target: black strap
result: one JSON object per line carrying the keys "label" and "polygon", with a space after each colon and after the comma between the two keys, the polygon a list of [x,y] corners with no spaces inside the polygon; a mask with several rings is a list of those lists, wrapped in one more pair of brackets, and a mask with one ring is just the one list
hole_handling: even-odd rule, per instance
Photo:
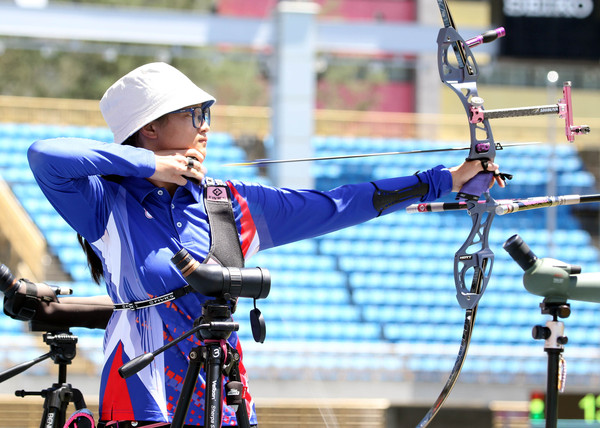
{"label": "black strap", "polygon": [[239,236],[233,212],[229,187],[221,181],[206,177],[204,189],[204,201],[209,220],[211,235],[211,247],[205,262],[213,259],[223,266],[230,267],[244,267],[244,259],[240,243]]}
{"label": "black strap", "polygon": [[[204,202],[208,217],[211,234],[211,247],[204,262],[206,263],[211,260],[223,266],[230,267],[244,267],[244,259],[231,202],[231,196],[228,186],[222,181],[206,177],[204,188]],[[146,300],[115,304],[114,310],[136,310],[168,302],[192,292],[191,286],[187,285],[169,293]]]}
{"label": "black strap", "polygon": [[147,307],[153,306],[171,301],[183,296],[193,291],[192,286],[187,285],[169,293],[149,299],[141,301],[130,302],[117,304],[113,305],[115,310],[135,310]]}
{"label": "black strap", "polygon": [[385,210],[394,205],[415,198],[421,198],[427,194],[429,190],[429,185],[420,179],[418,172],[414,174],[418,180],[417,184],[400,189],[394,190],[383,190],[378,187],[375,182],[371,182],[375,188],[372,200],[375,210],[378,211],[378,216],[380,216]]}

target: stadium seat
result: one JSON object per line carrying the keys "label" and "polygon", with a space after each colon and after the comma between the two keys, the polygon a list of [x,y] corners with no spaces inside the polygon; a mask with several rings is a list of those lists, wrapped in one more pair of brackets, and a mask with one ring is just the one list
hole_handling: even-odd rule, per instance
{"label": "stadium seat", "polygon": [[[369,352],[344,359],[338,355],[308,356],[293,352],[279,352],[264,358],[259,355],[251,364],[261,374],[275,369],[283,376],[294,377],[307,368],[319,368],[317,376],[334,376],[345,367],[346,371],[381,370],[404,370],[421,374],[447,372],[453,367],[455,357],[439,350],[461,338],[465,312],[457,303],[453,272],[453,257],[471,229],[471,221],[464,212],[409,214],[400,210],[365,223],[317,238],[273,248],[255,255],[247,264],[270,269],[273,286],[267,300],[257,302],[267,321],[267,341],[312,343],[332,341],[391,345],[400,350],[407,344],[426,346],[432,353],[379,359]],[[517,359],[501,354],[470,361],[464,372],[474,374],[474,379],[483,373],[499,378],[514,376],[542,376],[546,370],[542,344],[531,339],[531,326],[546,322],[539,309],[542,298],[528,293],[522,285],[523,271],[501,247],[513,233],[519,233],[540,258],[553,242],[559,259],[584,265],[587,272],[600,271],[599,255],[589,234],[582,229],[568,207],[560,207],[560,221],[552,235],[546,231],[546,218],[543,209],[520,212],[496,218],[489,242],[496,256],[492,278],[478,309],[473,344],[505,351],[516,348],[528,351]],[[45,236],[51,248],[74,279],[71,285],[77,295],[103,294],[104,288],[91,283],[86,261],[73,232],[44,199],[27,166],[26,149],[34,139],[75,136],[110,142],[113,136],[107,128],[96,128],[0,124],[0,174],[12,187],[15,194]],[[415,155],[357,159],[347,163],[333,162],[314,163],[309,167],[318,188],[323,189],[347,183],[409,174],[432,167],[431,156]],[[492,195],[498,199],[545,195],[550,172],[530,167],[531,163],[554,165],[546,150],[524,146],[504,151],[502,165],[515,176],[506,189],[492,188]],[[348,153],[398,151],[440,147],[438,143],[424,140],[314,136],[312,142],[315,156]],[[213,145],[206,163],[211,177],[264,181],[255,167],[230,167],[223,164],[244,161],[245,153],[228,133],[211,133]],[[560,145],[556,147],[558,188],[563,193],[596,192],[593,176],[586,170],[574,146]],[[584,349],[597,346],[600,340],[596,305],[578,302],[571,317],[565,321],[569,344]],[[93,344],[101,342],[101,332],[79,331],[87,359],[101,365],[103,355]],[[246,316],[254,302],[240,299],[235,317],[243,324],[239,332],[243,341],[251,340]],[[573,363],[574,373],[582,375],[597,368],[598,360],[581,356]],[[436,162],[454,166],[462,161],[464,154],[444,153],[436,157]],[[2,316],[0,334],[9,334],[21,324]]]}

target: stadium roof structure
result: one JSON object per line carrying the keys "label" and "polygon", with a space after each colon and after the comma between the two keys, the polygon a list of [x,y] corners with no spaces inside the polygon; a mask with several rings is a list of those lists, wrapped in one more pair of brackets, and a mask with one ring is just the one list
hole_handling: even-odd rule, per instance
{"label": "stadium roof structure", "polygon": [[[77,4],[41,4],[42,7],[21,7],[12,2],[1,2],[0,7],[0,36],[48,39],[199,47],[204,46],[236,46],[262,50],[270,48],[274,42],[274,20],[230,16],[174,10],[120,7]],[[437,38],[438,26],[407,22],[348,22],[318,19],[316,51],[372,55],[387,54],[415,55],[434,52],[432,42]],[[465,33],[479,34],[479,29],[462,28]],[[490,45],[483,45],[476,49],[490,52]]]}

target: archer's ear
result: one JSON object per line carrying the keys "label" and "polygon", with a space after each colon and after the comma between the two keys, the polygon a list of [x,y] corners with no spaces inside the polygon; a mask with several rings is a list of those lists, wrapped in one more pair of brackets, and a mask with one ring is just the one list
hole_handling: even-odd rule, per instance
{"label": "archer's ear", "polygon": [[148,124],[144,125],[139,131],[140,134],[149,139],[156,139],[158,135],[157,132],[157,127],[155,121],[153,121]]}

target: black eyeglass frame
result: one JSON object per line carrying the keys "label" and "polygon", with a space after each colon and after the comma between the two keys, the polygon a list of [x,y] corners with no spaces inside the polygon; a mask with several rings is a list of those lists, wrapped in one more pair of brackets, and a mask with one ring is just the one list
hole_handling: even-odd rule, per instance
{"label": "black eyeglass frame", "polygon": [[[198,129],[202,127],[205,122],[210,126],[211,118],[210,107],[205,107],[199,106],[197,107],[185,108],[173,111],[168,114],[181,113],[192,113],[192,121],[194,128]],[[200,117],[197,112],[199,109],[201,113]]]}

